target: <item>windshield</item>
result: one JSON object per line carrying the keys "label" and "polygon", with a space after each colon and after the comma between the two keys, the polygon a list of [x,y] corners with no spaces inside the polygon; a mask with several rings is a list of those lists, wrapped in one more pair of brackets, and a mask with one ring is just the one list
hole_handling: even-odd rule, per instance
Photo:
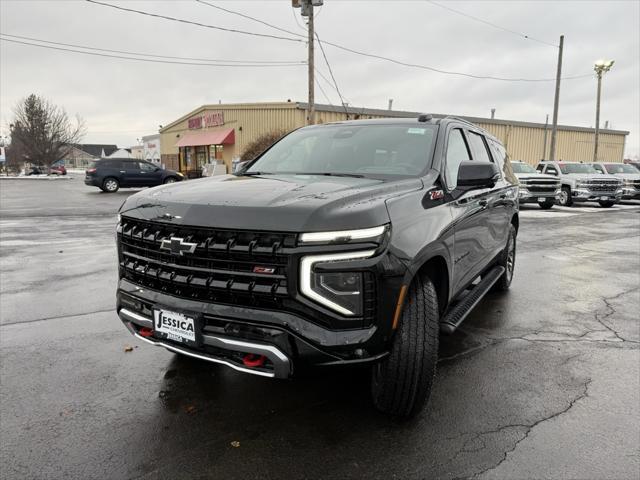
{"label": "windshield", "polygon": [[275,173],[341,175],[355,175],[382,178],[400,176],[411,176],[420,175],[429,166],[437,127],[432,125],[384,125],[336,125],[305,128],[293,132],[285,137],[266,152],[244,173],[265,174]]}
{"label": "windshield", "polygon": [[579,163],[560,163],[559,165],[560,169],[563,174],[594,174],[599,173],[591,165]]}
{"label": "windshield", "polygon": [[527,164],[514,162],[515,163],[511,163],[512,168],[514,173],[537,173],[535,169],[531,166]]}
{"label": "windshield", "polygon": [[606,171],[610,174],[638,174],[638,170],[634,167],[630,165],[624,164],[604,164]]}

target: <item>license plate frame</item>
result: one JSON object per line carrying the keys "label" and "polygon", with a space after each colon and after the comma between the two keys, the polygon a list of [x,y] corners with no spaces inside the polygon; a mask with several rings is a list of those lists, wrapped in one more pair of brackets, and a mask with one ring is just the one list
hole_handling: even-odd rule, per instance
{"label": "license plate frame", "polygon": [[153,316],[154,320],[153,327],[153,333],[154,337],[165,340],[192,347],[198,347],[202,345],[201,322],[201,315],[178,311],[161,307],[157,307],[153,309]]}

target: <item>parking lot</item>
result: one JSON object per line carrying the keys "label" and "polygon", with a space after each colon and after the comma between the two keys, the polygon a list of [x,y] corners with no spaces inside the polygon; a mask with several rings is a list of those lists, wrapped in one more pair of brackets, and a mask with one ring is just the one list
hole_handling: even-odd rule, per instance
{"label": "parking lot", "polygon": [[362,371],[323,371],[292,381],[274,381],[183,358],[135,340],[114,313],[117,266],[114,233],[117,209],[132,190],[106,194],[84,185],[81,176],[60,181],[2,180],[0,184],[0,296],[1,401],[0,406],[0,473],[3,478],[501,478],[631,479],[640,477],[640,201],[604,209],[592,204],[542,211],[535,205],[522,206],[515,277],[509,294],[490,294],[452,337],[442,337],[439,365],[432,398],[421,415],[404,424],[379,415],[371,406]]}

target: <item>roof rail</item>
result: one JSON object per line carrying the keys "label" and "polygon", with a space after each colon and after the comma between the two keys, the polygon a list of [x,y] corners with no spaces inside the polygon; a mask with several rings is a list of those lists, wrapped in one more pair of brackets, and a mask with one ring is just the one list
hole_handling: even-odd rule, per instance
{"label": "roof rail", "polygon": [[447,116],[441,119],[444,120],[455,120],[462,123],[474,126],[474,127],[478,128],[479,127],[475,124],[469,121],[459,117],[453,116]]}

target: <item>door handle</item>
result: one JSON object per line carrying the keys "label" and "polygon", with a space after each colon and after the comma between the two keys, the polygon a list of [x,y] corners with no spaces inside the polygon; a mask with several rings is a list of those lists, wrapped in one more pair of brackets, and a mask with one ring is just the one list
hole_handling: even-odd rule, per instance
{"label": "door handle", "polygon": [[121,170],[120,173],[124,173],[123,174],[127,172],[125,170]]}

